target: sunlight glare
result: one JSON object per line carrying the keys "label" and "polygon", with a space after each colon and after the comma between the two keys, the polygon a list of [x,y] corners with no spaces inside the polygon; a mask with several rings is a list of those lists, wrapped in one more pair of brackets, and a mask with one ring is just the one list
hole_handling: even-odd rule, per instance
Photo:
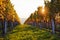
{"label": "sunlight glare", "polygon": [[45,10],[46,9],[42,8],[42,14],[44,14]]}

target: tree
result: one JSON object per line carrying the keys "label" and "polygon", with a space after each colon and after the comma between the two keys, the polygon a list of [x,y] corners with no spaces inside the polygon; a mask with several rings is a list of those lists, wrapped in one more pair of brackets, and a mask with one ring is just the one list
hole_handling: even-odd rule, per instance
{"label": "tree", "polygon": [[51,0],[51,2],[47,1],[48,2],[45,1],[46,8],[47,6],[49,9],[49,16],[51,20],[52,27],[52,31],[54,35],[55,33],[55,14],[57,14],[60,10],[59,6],[60,8],[60,0]]}
{"label": "tree", "polygon": [[35,27],[37,23],[37,15],[38,17],[37,12],[36,10],[34,13],[34,18],[35,22],[34,20]]}

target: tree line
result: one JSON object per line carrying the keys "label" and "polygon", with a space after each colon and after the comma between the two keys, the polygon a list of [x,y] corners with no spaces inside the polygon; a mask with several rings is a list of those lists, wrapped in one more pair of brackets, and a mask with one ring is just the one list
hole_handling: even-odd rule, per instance
{"label": "tree line", "polygon": [[10,1],[11,0],[0,0],[0,29],[2,32],[0,33],[5,35],[8,31],[13,29],[13,28],[19,24],[20,24],[20,21],[16,12],[13,7],[13,6]]}
{"label": "tree line", "polygon": [[[45,5],[44,10],[43,9],[42,11],[43,7],[38,7],[38,11],[37,9],[33,14],[32,12],[31,16],[26,20],[25,24],[27,24],[35,26],[39,26],[41,28],[46,28],[51,29],[53,34],[55,34],[55,32],[56,30],[60,32],[59,28],[60,26],[60,20],[59,22],[60,18],[60,0],[51,0],[51,2],[45,0]],[[44,11],[45,11],[46,12],[41,12]],[[57,19],[58,19],[58,20],[57,21]],[[57,24],[58,24],[58,25],[57,26]],[[57,30],[57,28],[58,28],[58,29]]]}

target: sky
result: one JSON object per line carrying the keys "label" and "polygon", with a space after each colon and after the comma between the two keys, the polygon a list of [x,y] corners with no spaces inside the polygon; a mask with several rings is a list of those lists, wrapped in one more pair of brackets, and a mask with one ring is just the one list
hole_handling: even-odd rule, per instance
{"label": "sky", "polygon": [[36,9],[40,6],[44,6],[44,0],[11,0],[11,2],[14,6],[14,8],[16,11],[20,19],[21,24],[23,24],[25,21],[31,14],[32,13],[36,10],[38,10]]}

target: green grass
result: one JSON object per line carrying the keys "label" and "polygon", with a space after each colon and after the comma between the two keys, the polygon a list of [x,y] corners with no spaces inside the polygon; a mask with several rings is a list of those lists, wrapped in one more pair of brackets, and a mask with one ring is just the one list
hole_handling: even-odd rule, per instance
{"label": "green grass", "polygon": [[8,40],[59,40],[60,38],[59,38],[55,35],[53,35],[49,32],[44,30],[40,30],[39,28],[33,26],[27,25],[20,25],[16,27],[12,30],[12,31],[7,34],[5,39]]}

